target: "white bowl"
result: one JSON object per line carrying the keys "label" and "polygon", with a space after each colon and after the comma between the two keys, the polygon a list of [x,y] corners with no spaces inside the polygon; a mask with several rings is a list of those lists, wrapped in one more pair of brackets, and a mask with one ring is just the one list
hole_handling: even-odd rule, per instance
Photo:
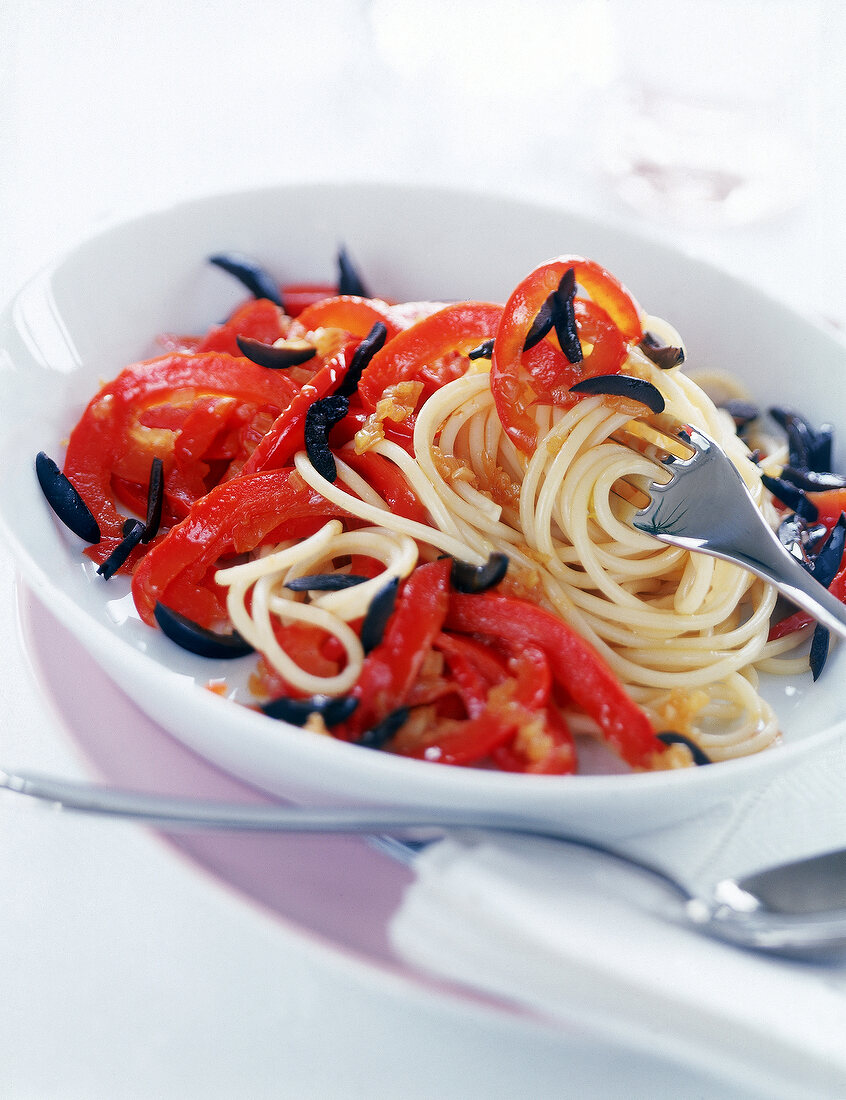
{"label": "white bowl", "polygon": [[785,744],[754,757],[699,769],[653,774],[545,777],[446,767],[367,750],[296,729],[213,695],[202,687],[211,677],[230,674],[231,668],[191,656],[136,619],[125,580],[103,582],[81,566],[80,543],[57,523],[37,488],[33,455],[42,449],[62,461],[62,442],[101,380],[114,377],[125,364],[152,353],[156,333],[200,331],[224,315],[244,294],[234,281],[205,261],[214,252],[237,249],[254,257],[283,281],[332,280],[337,246],[345,242],[374,291],[396,299],[503,298],[539,261],[570,251],[596,258],[625,282],[645,308],[670,320],[684,335],[691,365],[728,368],[740,375],[764,404],[785,404],[846,431],[846,416],[832,403],[833,379],[846,365],[846,349],[833,337],[754,289],[704,264],[648,241],[556,209],[474,193],[380,185],[316,185],[280,187],[208,197],[135,218],[92,236],[22,290],[0,320],[0,364],[4,385],[0,416],[0,522],[31,588],[143,710],[190,747],[228,771],[271,792],[311,801],[390,803],[519,811],[556,820],[587,837],[613,838],[671,824],[706,810],[793,764],[797,757],[843,735],[846,703],[836,688],[844,674],[844,646],[837,650],[820,683],[775,680],[764,687],[781,720]]}

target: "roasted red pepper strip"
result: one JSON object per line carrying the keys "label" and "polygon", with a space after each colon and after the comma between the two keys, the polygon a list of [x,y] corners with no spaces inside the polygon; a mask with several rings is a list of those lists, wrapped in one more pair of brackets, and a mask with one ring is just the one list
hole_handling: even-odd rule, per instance
{"label": "roasted red pepper strip", "polygon": [[286,335],[291,321],[276,304],[266,299],[251,299],[238,308],[224,324],[211,329],[197,344],[197,352],[225,352],[239,357],[241,353],[236,341],[236,336],[243,336],[270,344]]}
{"label": "roasted red pepper strip", "polygon": [[[642,331],[638,309],[628,291],[600,265],[577,256],[562,256],[538,267],[518,285],[505,305],[495,339],[491,368],[491,387],[500,419],[506,432],[520,450],[530,454],[536,444],[537,426],[527,410],[537,397],[523,362],[525,340],[538,313],[549,295],[556,290],[567,271],[573,269],[578,283],[590,294],[593,307],[586,303],[574,307],[580,337],[595,345],[593,351],[587,353],[576,377],[607,372],[610,362],[622,363],[626,344],[641,339]],[[593,352],[598,356],[595,364],[590,363]]]}
{"label": "roasted red pepper strip", "polygon": [[375,355],[363,373],[357,390],[364,407],[372,412],[388,386],[418,378],[420,371],[453,352],[465,355],[495,332],[502,310],[501,306],[483,302],[466,301],[451,304],[420,320],[391,340]]}
{"label": "roasted red pepper strip", "polygon": [[352,692],[359,701],[359,707],[346,724],[346,739],[354,740],[403,704],[417,681],[424,660],[441,630],[449,601],[449,579],[451,560],[445,559],[418,566],[401,586],[395,609],[389,621],[381,642],[366,657],[361,675]]}
{"label": "roasted red pepper strip", "polygon": [[367,336],[376,322],[385,323],[388,341],[399,332],[400,328],[392,314],[390,305],[378,299],[370,299],[352,295],[343,295],[323,299],[304,309],[297,318],[298,325],[305,331],[313,331],[319,328],[338,328],[362,339]]}
{"label": "roasted red pepper strip", "polygon": [[409,487],[398,467],[392,462],[380,455],[372,452],[366,452],[360,455],[346,451],[342,457],[349,466],[367,480],[371,486],[389,505],[392,513],[427,525],[430,521],[429,513]]}
{"label": "roasted red pepper strip", "polygon": [[325,519],[346,514],[297,479],[292,482],[292,471],[284,469],[231,480],[217,486],[195,504],[188,516],[173,528],[142,560],[133,576],[132,589],[135,604],[143,620],[153,626],[155,603],[159,601],[206,627],[213,626],[226,616],[219,595],[209,583],[207,575],[225,554],[250,552],[265,541],[279,541],[287,535],[285,525],[305,517],[320,526]]}
{"label": "roasted red pepper strip", "polygon": [[165,463],[166,483],[173,469],[174,435],[167,431],[144,428],[143,414],[156,404],[189,405],[208,395],[232,396],[239,401],[281,410],[289,405],[298,388],[283,375],[226,354],[206,353],[195,355],[170,355],[129,366],[112,382],[103,387],[87,407],[71,435],[63,469],[100,524],[102,538],[91,554],[94,561],[102,561],[122,538],[123,516],[118,513],[113,501],[111,479],[113,472],[125,478],[124,457],[130,452],[140,467],[136,481],[146,478],[152,458],[158,455]]}
{"label": "roasted red pepper strip", "polygon": [[657,739],[646,715],[629,697],[611,671],[589,644],[554,614],[521,599],[487,592],[473,595],[452,592],[446,622],[446,629],[500,639],[517,646],[536,646],[545,652],[554,678],[567,692],[574,702],[597,722],[607,742],[633,767],[650,767],[655,755],[665,752],[665,746]]}
{"label": "roasted red pepper strip", "polygon": [[303,386],[290,403],[280,414],[269,430],[261,440],[243,467],[242,474],[247,475],[268,469],[279,468],[289,463],[296,452],[304,448],[305,419],[309,407],[316,401],[334,392],[347,373],[354,344],[347,344],[334,356]]}
{"label": "roasted red pepper strip", "polygon": [[808,492],[807,497],[818,509],[818,522],[823,523],[829,531],[836,525],[842,512],[846,512],[846,489],[832,489],[815,492]]}
{"label": "roasted red pepper strip", "polygon": [[300,284],[286,284],[281,287],[281,296],[284,308],[289,317],[295,318],[307,308],[325,299],[337,296],[337,286],[328,284],[304,283]]}

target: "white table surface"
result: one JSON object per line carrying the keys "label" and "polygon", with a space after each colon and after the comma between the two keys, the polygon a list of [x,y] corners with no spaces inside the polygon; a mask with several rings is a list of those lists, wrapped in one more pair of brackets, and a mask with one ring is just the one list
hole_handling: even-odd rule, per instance
{"label": "white table surface", "polygon": [[[0,8],[0,298],[105,219],[196,193],[301,178],[371,178],[473,184],[556,201],[614,222],[645,227],[837,322],[846,321],[841,257],[846,249],[842,181],[846,158],[841,121],[846,92],[836,64],[846,40],[846,19],[836,3],[812,5],[823,23],[816,108],[819,173],[816,188],[798,208],[756,226],[707,232],[646,223],[622,206],[585,156],[561,152],[580,127],[572,115],[539,125],[538,108],[550,89],[524,65],[507,81],[496,46],[516,34],[502,5],[487,9],[501,24],[498,37],[482,36],[493,65],[486,72],[475,53],[467,81],[454,48],[438,66],[437,11],[403,40],[385,4],[208,2],[9,0]],[[564,1034],[503,1010],[420,985],[335,949],[238,893],[146,829],[56,815],[0,797],[0,872],[5,883],[0,913],[0,1094],[12,1097],[488,1097],[743,1096],[731,1084],[618,1048],[576,1028]],[[85,771],[61,714],[51,707],[18,628],[20,592],[9,556],[0,547],[0,614],[6,630],[0,665],[0,762],[68,775]]]}

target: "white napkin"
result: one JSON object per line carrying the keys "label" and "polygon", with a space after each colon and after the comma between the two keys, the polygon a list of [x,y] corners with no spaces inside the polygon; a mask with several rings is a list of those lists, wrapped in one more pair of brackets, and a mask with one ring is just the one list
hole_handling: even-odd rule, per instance
{"label": "white napkin", "polygon": [[[678,905],[650,879],[600,855],[559,842],[467,832],[430,845],[415,859],[416,876],[390,926],[393,945],[406,961],[431,974],[504,999],[556,1023],[661,1056],[760,1091],[766,1097],[846,1097],[846,966],[802,963],[761,956],[718,943],[682,926]],[[706,820],[698,819],[669,833],[640,838],[629,846],[694,886],[846,844],[846,746],[836,743]]]}

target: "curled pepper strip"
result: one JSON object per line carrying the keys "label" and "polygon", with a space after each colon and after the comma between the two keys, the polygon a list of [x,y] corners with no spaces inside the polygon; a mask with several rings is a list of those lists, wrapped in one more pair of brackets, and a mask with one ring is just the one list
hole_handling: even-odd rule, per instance
{"label": "curled pepper strip", "polygon": [[535,646],[545,653],[553,678],[563,687],[574,702],[596,721],[609,745],[632,767],[650,767],[655,756],[665,752],[665,746],[658,740],[646,715],[629,697],[608,667],[588,643],[564,622],[551,613],[521,599],[487,592],[475,595],[452,593],[446,623],[447,630],[502,639],[514,647]]}
{"label": "curled pepper strip", "polygon": [[305,308],[297,315],[297,323],[301,331],[308,332],[321,328],[338,328],[360,338],[366,337],[376,323],[381,322],[386,326],[388,340],[394,337],[400,330],[389,304],[379,299],[366,298],[354,295],[341,295],[320,300]]}
{"label": "curled pepper strip", "polygon": [[[504,308],[495,338],[491,367],[491,387],[499,417],[507,434],[522,452],[531,453],[536,445],[537,425],[527,410],[539,396],[555,400],[557,392],[562,399],[564,390],[584,376],[618,370],[624,360],[627,344],[641,340],[642,330],[638,308],[628,291],[608,272],[597,263],[575,256],[562,256],[537,267],[515,288]],[[572,269],[580,286],[590,294],[590,301],[576,297],[573,307],[580,338],[592,346],[580,364],[571,364],[559,352],[557,365],[550,341],[543,341],[524,355],[524,346],[535,319],[549,295],[557,291],[562,279]],[[531,385],[535,373],[541,385]]]}
{"label": "curled pepper strip", "polygon": [[470,301],[451,304],[420,320],[390,340],[373,358],[362,374],[358,389],[362,404],[370,411],[374,410],[387,387],[401,382],[415,380],[422,370],[451,353],[466,355],[482,341],[494,333],[502,312],[501,306],[483,302]]}

